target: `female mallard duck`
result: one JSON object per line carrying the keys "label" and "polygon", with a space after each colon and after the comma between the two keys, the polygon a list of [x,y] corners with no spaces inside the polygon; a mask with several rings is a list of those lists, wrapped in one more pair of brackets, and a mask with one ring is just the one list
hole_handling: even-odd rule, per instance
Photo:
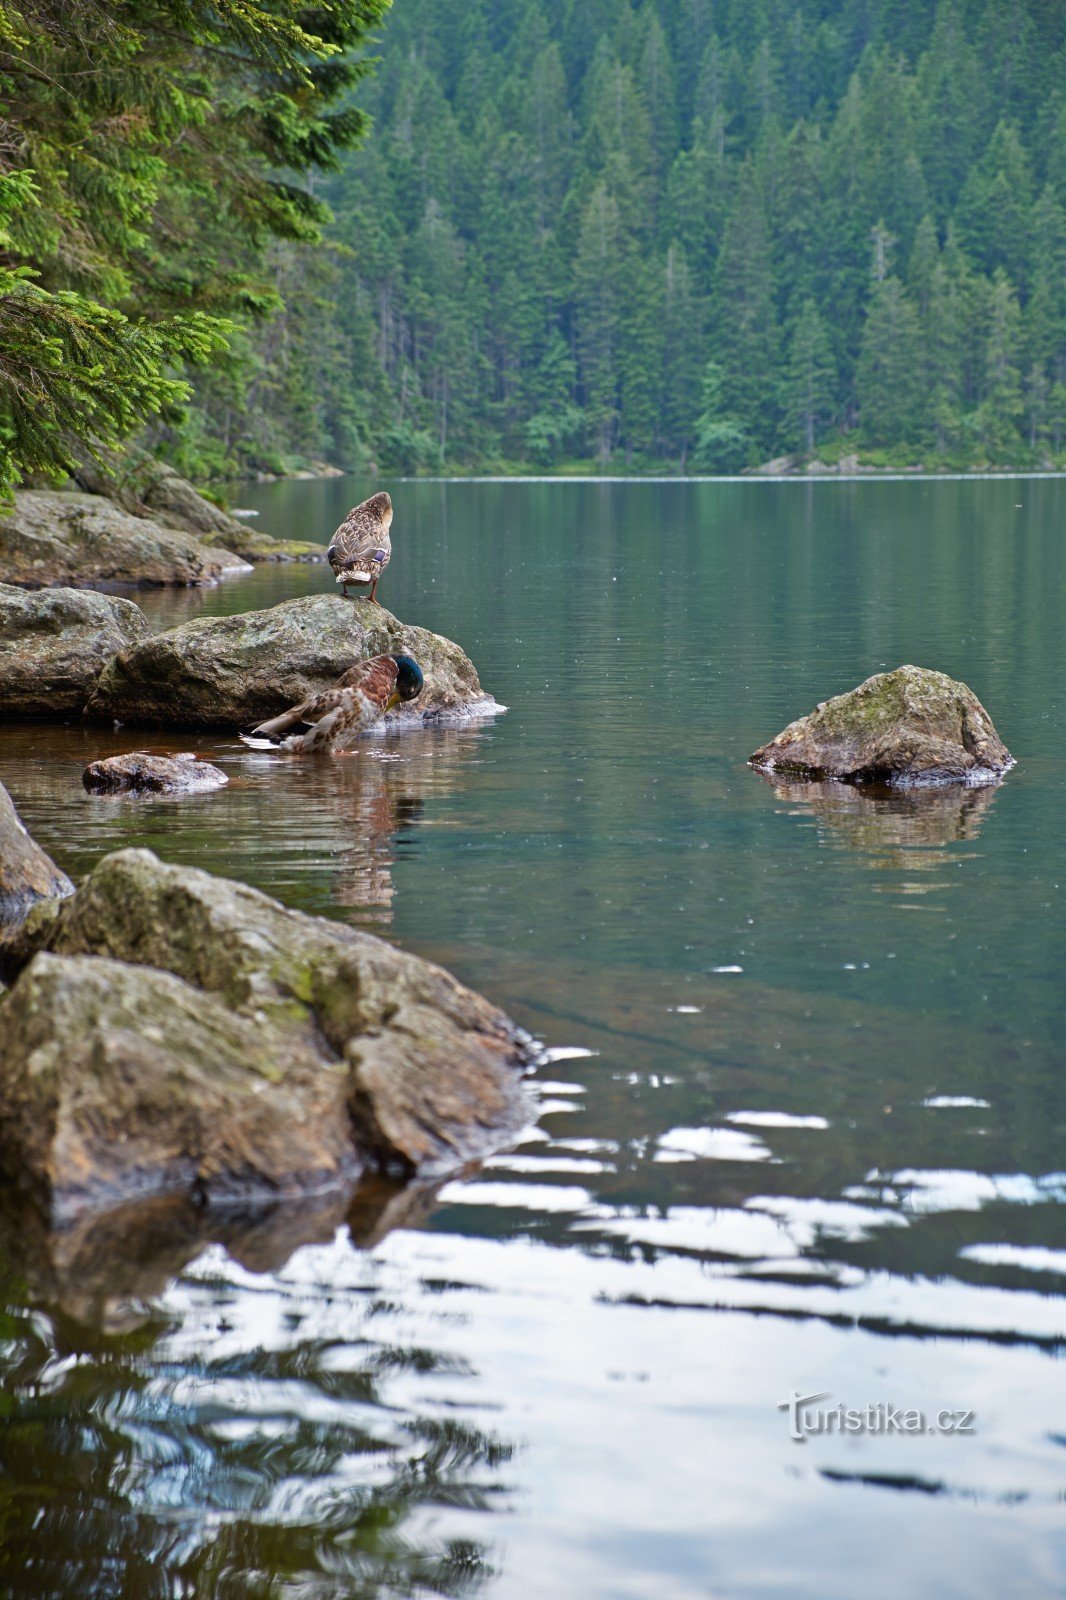
{"label": "female mallard duck", "polygon": [[414,700],[421,692],[425,678],[419,666],[408,654],[380,655],[361,661],[347,671],[334,686],[240,736],[245,743],[254,749],[279,749],[300,754],[335,750],[343,747],[397,703]]}
{"label": "female mallard duck", "polygon": [[376,590],[378,579],[391,558],[390,528],[393,512],[390,496],[382,490],[353,508],[333,535],[327,554],[338,584],[342,585],[342,592],[347,598],[348,584],[371,584],[369,598],[376,603]]}

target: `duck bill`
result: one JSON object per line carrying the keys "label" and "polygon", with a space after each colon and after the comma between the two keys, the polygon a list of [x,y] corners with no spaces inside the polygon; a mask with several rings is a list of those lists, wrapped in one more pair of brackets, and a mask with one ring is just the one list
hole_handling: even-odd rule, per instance
{"label": "duck bill", "polygon": [[385,710],[388,711],[401,702],[401,696],[398,691],[393,691],[387,702]]}

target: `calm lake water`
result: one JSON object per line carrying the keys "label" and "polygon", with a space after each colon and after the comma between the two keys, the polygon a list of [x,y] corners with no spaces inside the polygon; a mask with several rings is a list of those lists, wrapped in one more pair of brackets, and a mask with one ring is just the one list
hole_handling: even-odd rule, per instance
{"label": "calm lake water", "polygon": [[[368,739],[356,758],[301,764],[253,754],[225,739],[10,727],[0,736],[0,771],[31,830],[73,875],[127,842],[248,880],[293,905],[365,926],[446,964],[545,1040],[555,1057],[538,1075],[541,1117],[517,1149],[435,1192],[374,1187],[355,1203],[195,1221],[165,1206],[52,1240],[11,1228],[0,1246],[0,1595],[43,1597],[484,1596],[486,1600],[796,1597],[882,1600],[1054,1596],[1066,1588],[1066,1216],[1063,764],[1066,724],[1063,612],[1066,482],[1014,480],[898,483],[395,483],[394,557],[379,594],[390,610],[461,641],[508,714],[484,724]],[[750,751],[819,700],[904,661],[943,669],[976,689],[1019,763],[999,788],[869,798],[851,788],[770,782],[744,765]],[[90,754],[142,745],[199,749],[231,772],[229,790],[193,800],[134,803],[86,797],[79,774]],[[200,593],[139,596],[158,626],[333,588],[328,568],[285,566]],[[322,539],[371,485],[351,480],[242,488],[267,532]],[[875,1408],[867,1432],[821,1432],[794,1443],[782,1401],[819,1395],[810,1411]],[[887,1409],[973,1414],[967,1432],[890,1432]]]}

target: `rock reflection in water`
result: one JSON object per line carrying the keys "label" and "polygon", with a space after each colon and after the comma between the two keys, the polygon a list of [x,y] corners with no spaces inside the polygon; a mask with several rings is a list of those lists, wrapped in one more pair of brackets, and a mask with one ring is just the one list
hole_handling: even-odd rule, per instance
{"label": "rock reflection in water", "polygon": [[[930,873],[959,859],[950,847],[976,839],[1000,785],[969,786],[961,784],[905,788],[807,780],[784,781],[777,775],[759,773],[778,798],[800,813],[811,815],[823,842],[860,853],[872,869],[901,873]],[[895,884],[895,890],[915,895],[948,886],[943,881]]]}
{"label": "rock reflection in water", "polygon": [[[473,1595],[494,1572],[488,1552],[471,1538],[440,1536],[424,1513],[441,1505],[478,1512],[508,1487],[500,1475],[514,1452],[509,1442],[440,1408],[410,1406],[408,1383],[466,1378],[446,1351],[381,1341],[377,1328],[381,1309],[372,1259],[352,1255],[349,1244],[375,1244],[394,1226],[417,1226],[434,1203],[434,1188],[374,1180],[354,1195],[245,1213],[201,1213],[182,1199],[124,1207],[55,1234],[23,1211],[0,1217],[0,1273],[7,1309],[0,1325],[0,1410],[4,1421],[0,1483],[0,1594],[18,1596],[233,1594],[389,1595],[427,1591],[448,1596]],[[335,1241],[345,1241],[346,1282],[318,1282],[325,1262],[297,1267],[303,1245],[335,1257]]]}

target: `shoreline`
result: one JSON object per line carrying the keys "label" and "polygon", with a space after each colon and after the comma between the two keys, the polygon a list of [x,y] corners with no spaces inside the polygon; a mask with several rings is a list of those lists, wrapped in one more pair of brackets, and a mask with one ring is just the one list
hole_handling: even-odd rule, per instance
{"label": "shoreline", "polygon": [[[1066,478],[1066,469],[1040,469],[1020,468],[956,471],[929,471],[914,469],[890,469],[869,467],[842,474],[832,469],[815,472],[762,472],[758,470],[737,474],[589,473],[464,472],[427,474],[371,473],[363,469],[319,475],[300,474],[269,479],[249,478],[226,481],[235,489],[296,482],[352,478],[407,483],[464,483],[468,484],[533,483],[688,484],[711,483],[736,484],[831,484],[865,482],[940,482],[1008,480],[1060,480]],[[247,510],[229,515],[248,515]]]}

